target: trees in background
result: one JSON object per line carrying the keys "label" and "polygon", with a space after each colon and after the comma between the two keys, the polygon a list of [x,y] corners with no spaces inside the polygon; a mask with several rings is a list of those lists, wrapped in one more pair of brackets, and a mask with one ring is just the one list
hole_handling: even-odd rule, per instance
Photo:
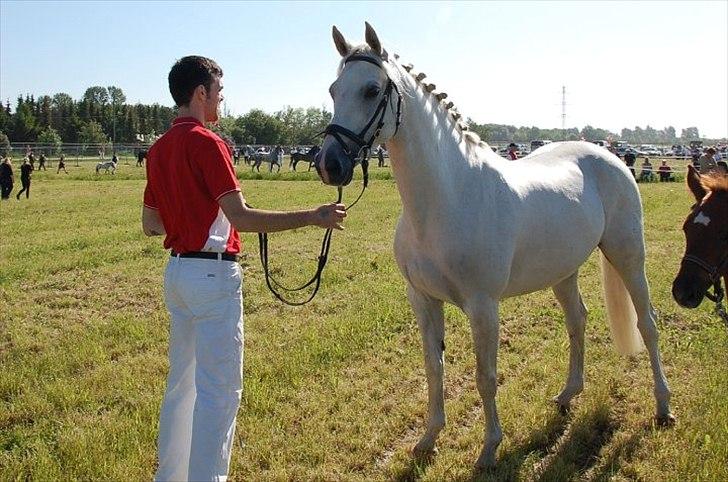
{"label": "trees in background", "polygon": [[47,127],[42,130],[38,136],[37,141],[48,147],[49,154],[60,154],[62,143],[61,137],[56,130],[51,127]]}
{"label": "trees in background", "polygon": [[[78,102],[65,92],[42,96],[36,99],[31,95],[18,97],[14,112],[8,100],[0,109],[0,129],[11,142],[47,142],[55,147],[59,137],[62,143],[97,144],[112,141],[127,144],[145,143],[167,130],[176,115],[176,108],[159,105],[129,104],[121,88],[114,86],[90,86]],[[308,145],[321,142],[316,136],[331,120],[332,114],[323,108],[295,108],[287,106],[272,115],[256,108],[241,116],[229,116],[222,118],[214,130],[231,142],[239,144],[255,144]],[[535,139],[564,140],[580,140],[620,139],[632,143],[676,144],[701,139],[697,127],[683,128],[678,138],[675,128],[671,126],[658,130],[649,126],[622,129],[619,134],[588,125],[583,128],[553,129],[495,124],[480,124],[468,118],[469,127],[488,142],[528,142]]]}

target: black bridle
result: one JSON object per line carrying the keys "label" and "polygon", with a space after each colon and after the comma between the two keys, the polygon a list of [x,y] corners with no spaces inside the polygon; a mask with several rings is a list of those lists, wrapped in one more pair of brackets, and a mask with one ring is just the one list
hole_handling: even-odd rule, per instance
{"label": "black bridle", "polygon": [[[338,124],[329,124],[320,134],[332,135],[343,148],[346,154],[352,158],[352,164],[361,163],[363,174],[363,187],[361,192],[354,202],[346,208],[348,212],[361,198],[368,184],[368,163],[373,142],[379,135],[383,126],[387,107],[391,100],[392,91],[396,92],[398,98],[396,115],[395,136],[399,128],[401,121],[401,108],[402,98],[394,82],[387,76],[388,81],[382,98],[370,120],[358,134]],[[267,233],[258,233],[260,258],[268,288],[278,300],[291,306],[301,306],[310,302],[316,295],[320,287],[322,274],[328,258],[333,228],[327,228],[322,243],[316,272],[308,282],[296,288],[286,288],[273,278],[269,271],[268,238]],[[297,302],[288,300],[276,289],[290,293],[304,290],[314,284],[314,290],[305,301]],[[352,55],[345,60],[344,64],[354,61],[365,61],[384,69],[383,63],[371,57],[362,55]],[[351,139],[358,147],[357,152],[353,153],[341,136]],[[366,141],[364,137],[376,121],[376,126],[370,138]],[[338,186],[338,204],[342,199],[342,187]],[[316,168],[320,175],[320,168],[316,164]]]}
{"label": "black bridle", "polygon": [[710,283],[713,288],[713,293],[710,293],[706,288],[705,296],[717,304],[721,303],[724,296],[724,292],[721,286],[721,274],[725,269],[728,264],[728,252],[727,252],[716,265],[712,265],[706,262],[702,259],[692,254],[686,254],[682,260],[682,264],[691,263],[696,265],[708,274]]}

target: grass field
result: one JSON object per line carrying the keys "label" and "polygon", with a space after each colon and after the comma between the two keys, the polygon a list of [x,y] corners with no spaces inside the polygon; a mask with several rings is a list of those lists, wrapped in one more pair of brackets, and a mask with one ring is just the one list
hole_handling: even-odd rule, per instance
{"label": "grass field", "polygon": [[[393,231],[401,205],[388,169],[373,169],[371,187],[347,219],[345,231],[335,233],[321,291],[312,303],[300,309],[285,307],[269,294],[263,280],[254,235],[245,235],[245,386],[231,468],[232,480],[353,481],[387,480],[728,481],[728,330],[705,303],[695,311],[683,310],[672,301],[669,289],[684,249],[680,226],[691,202],[682,183],[640,185],[644,201],[649,276],[654,304],[659,313],[663,359],[673,394],[674,428],[653,428],[652,382],[646,352],[631,360],[616,355],[605,323],[596,255],[581,269],[580,284],[590,313],[586,341],[586,386],[569,416],[560,416],[550,402],[565,380],[569,347],[561,313],[551,292],[541,292],[503,302],[497,403],[505,436],[499,451],[499,465],[493,473],[473,474],[472,467],[482,445],[483,417],[474,380],[474,358],[467,320],[456,308],[446,309],[446,409],[448,424],[439,437],[439,453],[429,461],[413,462],[408,452],[424,429],[426,390],[419,335],[392,252]],[[158,238],[144,238],[139,222],[144,170],[121,162],[116,176],[93,174],[93,162],[68,163],[69,175],[55,174],[55,163],[34,176],[31,198],[0,203],[0,480],[149,480],[155,469],[157,420],[166,374],[167,314],[162,302],[162,271],[167,257]],[[240,166],[246,200],[257,207],[283,209],[313,205],[335,199],[335,191],[315,181],[315,174],[250,175]],[[311,228],[271,235],[270,250],[274,273],[293,285],[312,275],[323,231]],[[356,195],[357,183],[344,194],[349,201]]]}

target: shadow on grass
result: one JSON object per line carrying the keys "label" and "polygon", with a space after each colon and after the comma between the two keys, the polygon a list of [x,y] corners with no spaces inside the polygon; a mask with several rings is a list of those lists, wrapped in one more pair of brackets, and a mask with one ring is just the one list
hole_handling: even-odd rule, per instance
{"label": "shadow on grass", "polygon": [[421,479],[425,474],[428,468],[435,460],[437,456],[436,454],[430,454],[432,455],[421,457],[410,457],[410,458],[407,464],[402,470],[397,472],[390,480],[397,482],[414,482]]}
{"label": "shadow on grass", "polygon": [[[465,477],[456,477],[449,479],[461,482],[496,482],[521,480],[538,481],[560,481],[575,480],[590,472],[589,480],[607,481],[614,473],[618,472],[621,465],[631,459],[644,434],[653,429],[648,426],[619,442],[614,442],[614,435],[620,429],[621,419],[611,411],[606,403],[599,406],[594,410],[577,418],[560,415],[555,411],[542,427],[534,427],[529,437],[521,443],[499,453],[497,466],[491,470],[471,474]],[[398,474],[394,480],[399,482],[420,480],[425,474],[432,461],[411,460],[407,468]],[[608,456],[600,457],[601,451],[610,444]]]}

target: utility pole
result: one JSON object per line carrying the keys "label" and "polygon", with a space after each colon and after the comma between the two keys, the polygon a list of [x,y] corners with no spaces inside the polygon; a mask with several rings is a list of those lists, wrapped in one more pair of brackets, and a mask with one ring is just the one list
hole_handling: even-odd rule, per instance
{"label": "utility pole", "polygon": [[565,86],[562,86],[562,116],[561,114],[562,120],[562,135],[565,136],[566,111],[566,90]]}
{"label": "utility pole", "polygon": [[[112,126],[113,124],[112,133],[112,153],[115,153],[116,145],[116,96],[112,94],[111,98],[112,110]],[[111,94],[112,88],[110,87],[106,90]]]}

